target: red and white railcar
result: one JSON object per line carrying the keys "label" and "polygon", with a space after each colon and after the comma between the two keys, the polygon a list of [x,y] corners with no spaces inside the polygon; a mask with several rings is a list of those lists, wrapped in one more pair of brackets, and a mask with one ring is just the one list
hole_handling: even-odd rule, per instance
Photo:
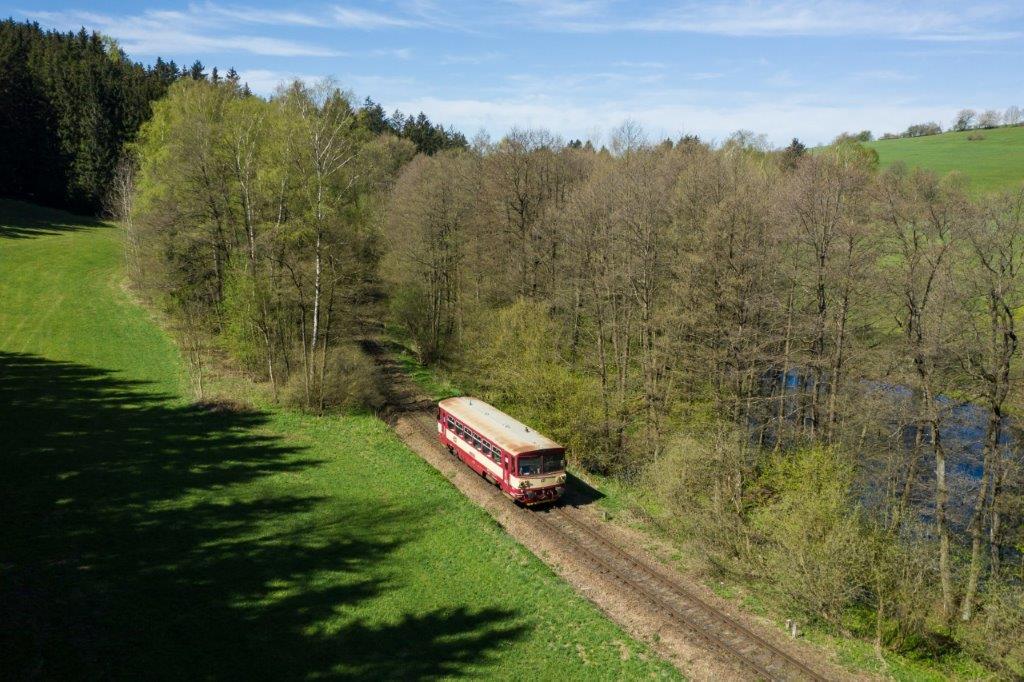
{"label": "red and white railcar", "polygon": [[438,407],[437,425],[440,442],[475,471],[493,483],[514,500],[529,505],[557,500],[563,494],[566,480],[564,447],[546,437],[492,406],[476,398],[459,397],[442,400]]}

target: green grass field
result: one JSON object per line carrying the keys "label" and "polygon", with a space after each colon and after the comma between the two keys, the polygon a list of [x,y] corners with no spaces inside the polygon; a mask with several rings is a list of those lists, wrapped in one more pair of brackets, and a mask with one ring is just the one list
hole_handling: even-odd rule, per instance
{"label": "green grass field", "polygon": [[675,670],[629,638],[457,492],[445,479],[404,447],[382,422],[372,417],[316,418],[282,410],[218,409],[193,404],[184,396],[184,374],[173,342],[123,290],[119,230],[52,211],[0,201],[0,501],[0,673],[6,678],[300,679],[497,677],[507,679],[627,679],[676,676]]}
{"label": "green grass field", "polygon": [[[932,136],[877,141],[867,144],[878,151],[880,163],[883,167],[901,160],[909,166],[926,168],[942,174],[952,171],[960,171],[968,177],[974,190],[981,193],[1011,189],[1019,189],[1024,181],[1024,126],[965,132],[953,132]],[[982,135],[982,140],[969,140],[968,135]]]}

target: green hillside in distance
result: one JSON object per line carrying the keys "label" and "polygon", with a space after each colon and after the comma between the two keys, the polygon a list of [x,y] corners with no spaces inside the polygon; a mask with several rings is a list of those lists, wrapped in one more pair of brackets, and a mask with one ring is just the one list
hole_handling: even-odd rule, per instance
{"label": "green hillside in distance", "polygon": [[[1024,181],[1024,126],[1017,126],[982,130],[943,133],[939,135],[874,141],[866,145],[877,150],[882,168],[900,160],[912,167],[922,167],[943,175],[951,171],[960,171],[968,177],[973,190],[982,193],[1018,188]],[[970,140],[979,135],[984,139]]]}

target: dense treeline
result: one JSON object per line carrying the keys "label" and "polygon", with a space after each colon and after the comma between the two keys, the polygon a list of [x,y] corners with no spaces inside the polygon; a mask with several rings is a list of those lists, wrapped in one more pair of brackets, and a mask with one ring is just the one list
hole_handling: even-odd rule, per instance
{"label": "dense treeline", "polygon": [[1019,425],[1021,360],[1015,316],[1024,299],[1024,192],[972,202],[957,176],[942,178],[900,167],[878,172],[876,155],[850,139],[813,155],[796,146],[781,153],[766,151],[756,138],[742,133],[716,149],[692,139],[651,146],[626,125],[606,153],[567,146],[546,133],[515,131],[494,145],[418,158],[404,168],[392,192],[385,227],[384,275],[392,285],[392,310],[426,362],[444,362],[463,382],[567,443],[577,466],[623,479],[638,492],[642,507],[709,556],[709,568],[758,584],[789,611],[874,640],[878,646],[925,651],[942,635],[1016,675],[1024,672],[1024,576]]}
{"label": "dense treeline", "polygon": [[399,168],[417,152],[414,143],[390,134],[376,134],[366,123],[366,117],[330,81],[309,86],[297,81],[267,100],[247,94],[237,83],[189,79],[175,83],[142,129],[136,147],[137,169],[126,165],[114,189],[128,233],[126,242],[132,279],[173,313],[200,392],[211,338],[249,370],[269,381],[275,397],[315,411],[379,401],[371,365],[351,342],[355,325],[380,293],[375,274],[380,251],[376,224],[382,192]]}
{"label": "dense treeline", "polygon": [[125,141],[131,140],[141,123],[149,117],[150,103],[162,95],[178,73],[173,64],[159,63],[149,68],[130,61],[114,42],[94,32],[62,33],[42,30],[38,25],[5,20],[0,22],[0,159],[0,190],[5,196],[91,212],[99,210]]}
{"label": "dense treeline", "polygon": [[448,149],[463,149],[468,147],[468,142],[462,133],[452,128],[446,128],[440,124],[431,122],[425,113],[421,112],[417,116],[407,115],[398,110],[389,116],[380,104],[367,97],[360,109],[361,123],[373,133],[378,135],[389,134],[409,140],[415,145],[418,152],[430,155]]}
{"label": "dense treeline", "polygon": [[[102,210],[107,191],[116,174],[125,143],[133,141],[142,123],[150,118],[152,102],[163,96],[171,84],[181,78],[227,84],[251,95],[233,68],[221,76],[215,67],[208,73],[199,61],[186,68],[159,58],[150,67],[131,61],[112,39],[95,32],[64,33],[42,30],[36,23],[19,23],[9,19],[0,22],[0,159],[0,192],[5,196],[92,213]],[[376,134],[387,132],[412,141],[418,151],[429,154],[445,149],[467,147],[463,134],[432,122],[422,111],[418,116],[386,115],[381,106],[368,99],[360,110],[362,124]]]}
{"label": "dense treeline", "polygon": [[[1024,116],[1020,107],[1016,105],[1011,105],[1003,112],[991,109],[983,111],[979,113],[972,109],[960,109],[948,131],[953,132],[961,132],[971,130],[991,129],[1003,126],[1007,127],[1020,126],[1024,120]],[[910,125],[903,133],[885,133],[879,139],[886,139],[908,138],[936,135],[944,132],[941,125],[936,122],[932,121]],[[862,131],[859,135],[861,141],[869,141],[873,139],[870,131]]]}

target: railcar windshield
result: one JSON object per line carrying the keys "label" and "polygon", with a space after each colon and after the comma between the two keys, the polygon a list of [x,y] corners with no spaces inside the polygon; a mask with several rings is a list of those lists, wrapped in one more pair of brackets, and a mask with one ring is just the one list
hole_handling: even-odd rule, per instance
{"label": "railcar windshield", "polygon": [[520,476],[529,476],[546,474],[563,471],[565,467],[564,453],[543,453],[535,455],[521,456],[518,461],[518,472]]}

